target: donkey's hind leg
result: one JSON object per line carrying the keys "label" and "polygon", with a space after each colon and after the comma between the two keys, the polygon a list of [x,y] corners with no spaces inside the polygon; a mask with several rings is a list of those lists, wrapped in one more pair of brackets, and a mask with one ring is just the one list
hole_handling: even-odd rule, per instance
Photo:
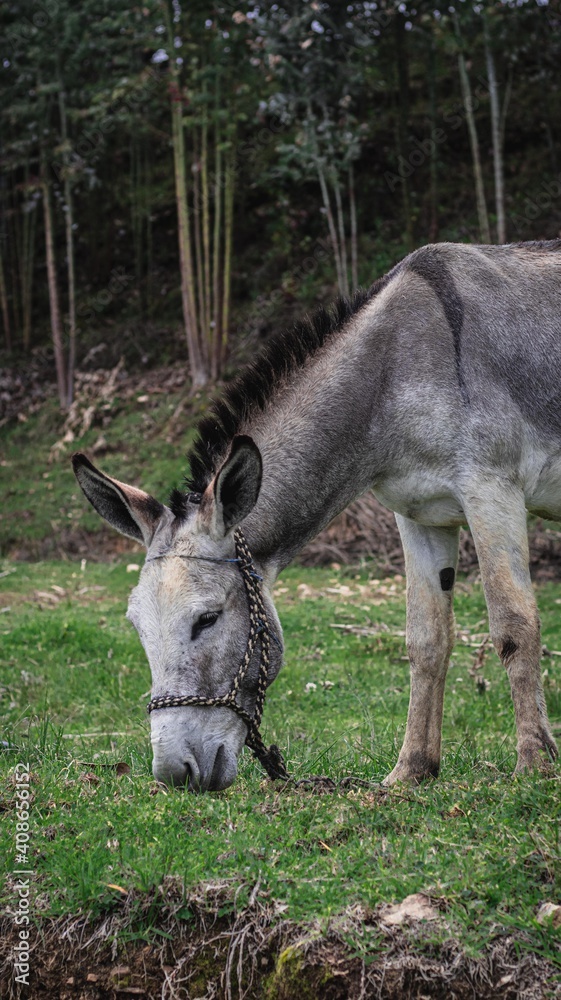
{"label": "donkey's hind leg", "polygon": [[540,661],[541,655],[540,621],[530,578],[526,512],[523,493],[511,483],[494,478],[474,486],[464,504],[465,513],[474,538],[489,615],[491,639],[508,675],[514,706],[517,734],[517,771],[546,766],[557,756],[557,748],[549,725],[541,677]]}
{"label": "donkey's hind leg", "polygon": [[385,786],[400,781],[416,782],[424,778],[438,775],[440,763],[443,702],[446,675],[454,638],[453,592],[458,550],[458,530],[423,526],[396,514],[396,518],[404,549],[407,584],[407,643],[411,672],[410,700],[405,738],[396,766],[384,781]]}

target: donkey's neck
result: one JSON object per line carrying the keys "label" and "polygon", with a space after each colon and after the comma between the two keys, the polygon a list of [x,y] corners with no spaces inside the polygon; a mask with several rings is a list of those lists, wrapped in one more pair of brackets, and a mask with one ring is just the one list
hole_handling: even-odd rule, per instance
{"label": "donkey's neck", "polygon": [[379,461],[374,444],[376,439],[374,415],[380,383],[381,358],[377,343],[376,303],[368,303],[334,339],[298,371],[292,373],[286,384],[279,388],[267,408],[252,415],[244,427],[244,432],[254,438],[263,456],[263,479],[258,503],[243,524],[251,550],[262,565],[271,565],[272,576],[287,565],[300,549],[353,500],[372,485]]}

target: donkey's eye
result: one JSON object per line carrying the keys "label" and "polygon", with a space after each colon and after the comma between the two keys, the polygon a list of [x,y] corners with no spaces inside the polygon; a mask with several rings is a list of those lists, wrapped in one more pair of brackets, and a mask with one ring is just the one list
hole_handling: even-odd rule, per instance
{"label": "donkey's eye", "polygon": [[219,616],[220,612],[208,612],[201,614],[194,626],[193,624],[191,638],[196,639],[202,630],[213,626],[216,622]]}

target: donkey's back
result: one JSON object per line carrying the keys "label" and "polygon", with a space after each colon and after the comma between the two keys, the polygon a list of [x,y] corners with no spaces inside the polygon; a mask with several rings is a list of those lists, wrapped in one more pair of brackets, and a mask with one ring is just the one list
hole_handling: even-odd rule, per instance
{"label": "donkey's back", "polygon": [[[561,429],[561,395],[559,391],[561,372],[561,240],[542,243],[529,243],[500,247],[478,247],[444,244],[434,254],[448,269],[457,291],[453,317],[449,306],[457,352],[459,376],[467,390],[469,403],[473,395],[484,406],[495,393],[510,397],[533,426],[558,433]],[[433,248],[428,247],[418,252],[419,271],[433,255]]]}

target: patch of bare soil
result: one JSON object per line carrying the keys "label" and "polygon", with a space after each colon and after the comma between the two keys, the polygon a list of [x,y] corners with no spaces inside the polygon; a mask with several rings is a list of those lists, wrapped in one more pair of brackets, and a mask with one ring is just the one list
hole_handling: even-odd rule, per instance
{"label": "patch of bare soil", "polygon": [[[8,916],[0,927],[0,994],[4,1000],[31,996],[36,1000],[114,1000],[135,996],[153,1000],[370,1000],[488,1000],[543,1000],[561,997],[558,970],[511,937],[496,937],[477,960],[466,956],[452,936],[440,946],[430,939],[435,920],[444,923],[447,915],[429,901],[408,897],[401,922],[395,918],[401,907],[383,907],[371,912],[357,905],[322,929],[315,921],[303,926],[283,918],[283,908],[259,896],[259,883],[254,887],[243,910],[235,911],[232,888],[224,884],[206,885],[186,899],[178,882],[170,878],[157,892],[160,918],[151,942],[133,940],[140,919],[157,900],[125,899],[120,910],[91,924],[84,916],[44,922],[30,932],[29,987],[15,983],[13,950],[18,930]],[[224,916],[226,901],[231,910]]]}

